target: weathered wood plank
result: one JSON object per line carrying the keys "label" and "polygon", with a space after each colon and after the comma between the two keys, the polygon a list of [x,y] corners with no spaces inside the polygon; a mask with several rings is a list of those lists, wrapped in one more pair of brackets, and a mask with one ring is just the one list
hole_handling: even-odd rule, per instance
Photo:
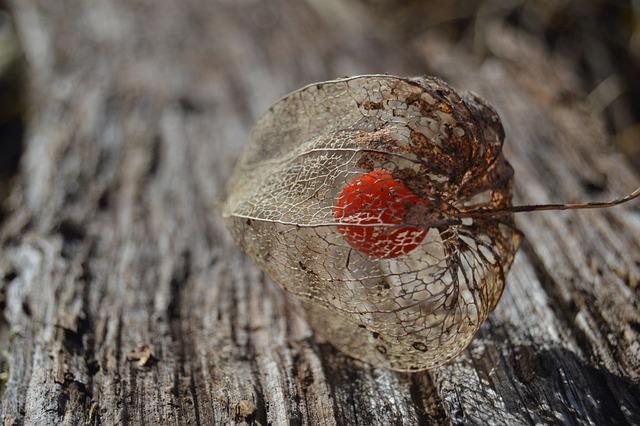
{"label": "weathered wood plank", "polygon": [[[630,205],[610,211],[519,215],[517,222],[527,237],[520,256],[527,261],[515,264],[505,297],[488,324],[515,326],[514,330],[491,332],[502,344],[510,344],[501,352],[508,357],[500,369],[512,390],[497,391],[513,400],[508,413],[529,412],[519,420],[526,422],[550,422],[554,417],[566,423],[577,416],[597,424],[639,422],[640,402],[636,395],[639,355],[637,322],[639,317],[637,285],[640,227],[638,205]],[[516,171],[516,199],[529,203],[543,203],[558,200],[588,200],[595,196],[606,199],[631,190],[638,181],[638,176],[621,156],[608,147],[601,124],[574,94],[579,84],[559,58],[549,58],[530,40],[491,26],[485,36],[495,58],[488,60],[473,73],[464,72],[459,65],[465,59],[425,40],[419,46],[430,60],[434,71],[493,100],[504,122],[507,133],[506,152]],[[536,383],[521,382],[521,374]],[[491,371],[491,364],[474,370]]]}
{"label": "weathered wood plank", "polygon": [[32,112],[21,171],[11,199],[13,210],[0,229],[0,274],[4,293],[9,375],[0,407],[5,423],[227,423],[231,422],[341,424],[455,423],[486,424],[581,423],[610,424],[639,423],[638,289],[640,216],[637,205],[601,212],[530,215],[518,218],[528,240],[516,261],[504,298],[468,351],[456,362],[427,374],[407,375],[376,369],[347,358],[316,338],[290,302],[233,246],[217,212],[227,179],[253,121],[279,96],[306,83],[356,73],[385,71],[407,75],[436,71],[459,87],[476,89],[498,107],[508,129],[508,153],[517,171],[517,196],[525,202],[606,197],[638,183],[638,175],[607,147],[600,125],[571,95],[577,85],[567,68],[512,34],[491,34],[494,57],[481,63],[426,35],[400,42],[377,32],[360,9],[345,2],[296,1],[236,2],[113,0],[100,2],[21,0],[11,3],[29,63]]}

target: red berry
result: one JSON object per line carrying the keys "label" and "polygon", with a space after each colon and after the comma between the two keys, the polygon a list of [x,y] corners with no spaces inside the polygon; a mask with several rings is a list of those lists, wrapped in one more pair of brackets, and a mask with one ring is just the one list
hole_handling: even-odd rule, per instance
{"label": "red berry", "polygon": [[[407,209],[413,206],[426,204],[426,200],[419,198],[399,180],[394,178],[389,172],[382,168],[354,178],[345,186],[337,199],[334,215],[338,223],[344,223],[364,225],[380,224],[385,225],[399,225],[403,223]],[[426,229],[410,226],[395,227],[381,226],[349,226],[340,225],[337,229],[344,237],[350,246],[374,258],[394,258],[408,253],[415,249],[422,241],[427,233]]]}

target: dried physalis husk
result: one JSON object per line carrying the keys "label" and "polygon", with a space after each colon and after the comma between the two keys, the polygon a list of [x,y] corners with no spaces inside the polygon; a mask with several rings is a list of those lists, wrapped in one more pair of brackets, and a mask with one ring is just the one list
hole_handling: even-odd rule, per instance
{"label": "dried physalis husk", "polygon": [[235,241],[286,291],[300,298],[313,329],[342,351],[363,361],[400,371],[416,371],[436,367],[454,358],[466,347],[503,292],[505,279],[522,236],[513,222],[513,212],[567,207],[563,205],[511,207],[513,170],[502,154],[504,131],[497,113],[475,94],[457,92],[440,79],[428,77],[408,79],[385,75],[369,75],[318,83],[293,92],[275,103],[256,125],[232,177],[223,213]]}

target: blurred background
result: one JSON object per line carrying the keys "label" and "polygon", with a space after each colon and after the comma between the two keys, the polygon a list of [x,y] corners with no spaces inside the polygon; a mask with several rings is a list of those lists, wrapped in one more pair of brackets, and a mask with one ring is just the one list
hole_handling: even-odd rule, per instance
{"label": "blurred background", "polygon": [[[18,161],[22,150],[22,143],[24,123],[24,65],[18,41],[4,3],[0,0],[0,202],[4,199],[9,187],[9,180],[17,170]],[[0,223],[3,216],[3,211],[0,207]]]}
{"label": "blurred background", "polygon": [[[636,166],[640,166],[640,0],[609,1],[605,0],[493,0],[479,1],[457,0],[326,0],[331,3],[345,1],[355,3],[378,22],[380,31],[396,38],[411,40],[418,32],[433,31],[470,49],[480,56],[492,54],[485,42],[485,30],[496,23],[519,29],[545,46],[549,54],[565,58],[576,67],[585,94],[597,113],[601,114],[605,120],[613,143],[627,155]],[[22,145],[24,121],[24,68],[18,40],[13,31],[6,4],[0,0],[0,198],[4,194],[7,180],[15,173]]]}
{"label": "blurred background", "polygon": [[397,32],[406,37],[417,31],[431,29],[439,31],[451,39],[471,47],[479,54],[491,54],[485,43],[485,29],[492,24],[499,23],[516,28],[536,39],[548,49],[551,55],[557,55],[567,59],[577,67],[577,73],[582,79],[582,88],[596,112],[601,113],[605,119],[613,141],[640,168],[640,0],[490,0],[482,1],[448,0],[365,0],[366,4],[389,30]]}

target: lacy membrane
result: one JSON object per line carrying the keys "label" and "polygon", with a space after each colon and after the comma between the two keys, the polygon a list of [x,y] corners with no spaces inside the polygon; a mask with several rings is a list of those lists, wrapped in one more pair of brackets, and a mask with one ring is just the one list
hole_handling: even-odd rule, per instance
{"label": "lacy membrane", "polygon": [[[363,76],[310,85],[279,100],[256,124],[230,182],[223,214],[234,238],[280,287],[301,299],[311,326],[341,351],[372,364],[402,371],[416,371],[439,366],[462,352],[502,295],[505,278],[521,239],[511,214],[473,217],[474,209],[510,207],[513,170],[502,155],[503,131],[498,115],[477,96],[458,93],[438,78],[407,79],[390,76]],[[420,203],[404,203],[401,217],[390,218],[389,212],[380,211],[379,220],[369,211],[348,221],[350,227],[369,227],[373,230],[345,233],[344,220],[335,210],[345,208],[344,187],[359,176],[381,170],[402,184]],[[379,236],[394,232],[392,244],[381,246]],[[400,250],[397,244],[407,244],[407,250]]]}

